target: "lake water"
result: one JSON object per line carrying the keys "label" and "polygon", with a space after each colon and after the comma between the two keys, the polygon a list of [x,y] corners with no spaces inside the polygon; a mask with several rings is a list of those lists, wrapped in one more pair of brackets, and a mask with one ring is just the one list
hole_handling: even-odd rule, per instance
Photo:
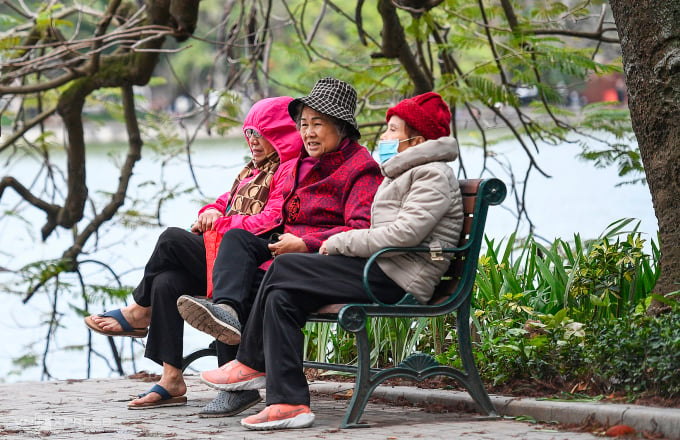
{"label": "lake water", "polygon": [[[551,241],[555,236],[570,240],[577,231],[584,238],[596,237],[613,221],[626,217],[638,218],[646,239],[656,239],[657,226],[648,189],[642,185],[615,187],[619,180],[614,169],[596,169],[591,164],[575,160],[576,147],[544,147],[537,157],[539,165],[553,177],[546,178],[534,172],[528,184],[527,207],[537,235]],[[49,317],[52,295],[41,291],[25,305],[19,287],[12,286],[10,273],[0,271],[0,282],[15,294],[2,294],[4,307],[0,311],[0,330],[3,335],[0,351],[0,381],[10,382],[42,379],[42,366],[19,368],[11,364],[13,359],[27,352],[43,355],[48,328],[43,324]],[[107,226],[102,229],[96,248],[90,245],[88,259],[104,261],[121,274],[121,281],[127,285],[135,285],[158,236],[166,226],[189,227],[203,202],[199,194],[182,194],[164,202],[160,211],[163,227],[141,227],[129,232]],[[55,379],[83,378],[88,376],[86,353],[80,348],[88,342],[88,331],[71,307],[83,307],[77,277],[68,275],[62,280],[73,285],[73,293],[57,298],[61,326],[50,340],[46,367]],[[23,214],[34,226],[8,215],[0,216],[0,266],[13,270],[34,259],[59,257],[70,240],[69,232],[60,229],[44,244],[37,237],[45,215],[32,208],[24,206]],[[199,185],[206,197],[212,200],[229,188],[248,151],[244,145],[234,141],[198,143],[194,150],[193,160]],[[163,166],[147,148],[135,171],[129,195],[145,200],[154,200],[154,204],[132,206],[128,200],[123,209],[144,209],[152,213],[162,181],[179,192],[194,187],[185,158],[180,157]],[[99,151],[88,155],[88,181],[91,196],[105,201],[100,191],[116,188],[118,177],[115,161],[122,161],[122,156]],[[485,233],[494,240],[506,237],[515,229],[513,194],[509,194],[502,207],[492,207]],[[160,367],[143,358],[143,340],[131,344],[129,338],[115,338],[125,358],[125,373],[142,370],[160,373]],[[105,358],[111,357],[107,338],[94,334],[91,341],[97,353],[91,360],[90,377],[116,376]],[[519,145],[509,143],[493,148],[501,162],[512,164],[514,175],[524,177],[527,164],[525,156]],[[115,281],[101,264],[85,262],[81,268],[87,280],[114,286]],[[461,152],[469,178],[479,177],[482,159],[478,150],[463,148]],[[3,175],[13,175],[26,184],[36,166],[29,158],[3,171]],[[211,338],[186,326],[185,352],[207,345]],[[19,200],[12,190],[7,190],[0,204],[2,213],[14,208]],[[495,162],[489,162],[490,172],[508,183],[508,173]],[[197,369],[214,368],[215,359],[207,359],[194,364]],[[96,313],[111,308],[111,304],[92,304],[90,310]],[[519,232],[526,234],[527,226],[522,224]]]}

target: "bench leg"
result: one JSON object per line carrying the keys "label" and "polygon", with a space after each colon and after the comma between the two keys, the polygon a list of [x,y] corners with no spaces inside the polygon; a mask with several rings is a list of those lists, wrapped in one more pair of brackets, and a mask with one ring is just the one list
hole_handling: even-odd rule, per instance
{"label": "bench leg", "polygon": [[497,416],[498,414],[485,389],[482,382],[475,364],[470,335],[470,327],[469,323],[470,311],[470,298],[469,296],[457,311],[457,329],[459,348],[459,353],[461,357],[463,368],[467,377],[464,384],[468,389],[471,396],[484,412],[491,416]]}
{"label": "bench leg", "polygon": [[355,428],[370,427],[370,424],[362,423],[359,420],[374,389],[380,383],[371,381],[370,360],[370,347],[365,324],[359,331],[355,333],[355,339],[357,347],[358,356],[357,363],[357,374],[352,397],[347,412],[343,421],[340,426],[342,428]]}

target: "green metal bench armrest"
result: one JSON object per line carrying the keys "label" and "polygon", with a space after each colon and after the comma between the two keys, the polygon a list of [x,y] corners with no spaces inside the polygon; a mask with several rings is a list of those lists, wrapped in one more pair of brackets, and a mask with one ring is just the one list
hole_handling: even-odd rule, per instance
{"label": "green metal bench armrest", "polygon": [[[478,190],[474,208],[475,216],[466,243],[459,247],[455,248],[446,248],[442,249],[441,253],[454,253],[466,255],[466,258],[478,258],[481,246],[486,219],[489,206],[500,204],[505,198],[507,193],[507,189],[504,183],[498,179],[492,178],[481,182]],[[371,267],[380,255],[389,252],[395,252],[418,253],[431,252],[430,248],[422,247],[390,247],[379,250],[369,257],[365,265],[363,273],[363,284],[365,292],[371,301],[376,305],[390,307],[400,307],[401,302],[395,305],[386,304],[377,299],[370,288],[368,276]],[[446,303],[453,301],[456,295],[453,295]],[[433,305],[420,305],[432,309]],[[475,269],[477,265],[475,261],[474,265]],[[409,307],[415,307],[410,304]],[[442,307],[436,307],[437,310]]]}
{"label": "green metal bench armrest", "polygon": [[[395,304],[386,304],[377,299],[370,288],[369,277],[368,278],[370,268],[382,254],[389,252],[410,253],[429,253],[433,250],[427,247],[387,247],[380,250],[371,255],[364,266],[363,277],[363,284],[365,292],[371,301],[376,304],[387,306],[395,306]],[[467,245],[459,248],[442,248],[440,252],[445,253],[460,253],[466,251],[469,246]]]}

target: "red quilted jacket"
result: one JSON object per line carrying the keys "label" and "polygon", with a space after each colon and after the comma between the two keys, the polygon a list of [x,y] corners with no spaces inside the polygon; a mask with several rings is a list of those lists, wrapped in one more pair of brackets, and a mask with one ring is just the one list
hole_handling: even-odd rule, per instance
{"label": "red quilted jacket", "polygon": [[[305,243],[309,252],[317,252],[321,244],[332,235],[346,230],[370,228],[370,210],[374,195],[383,178],[378,164],[371,156],[366,148],[353,141],[346,147],[324,154],[298,185],[296,185],[300,162],[307,155],[304,149],[292,171],[282,183],[284,203],[279,225],[283,224],[284,232],[291,233],[301,238]],[[267,264],[260,267],[266,268]]]}

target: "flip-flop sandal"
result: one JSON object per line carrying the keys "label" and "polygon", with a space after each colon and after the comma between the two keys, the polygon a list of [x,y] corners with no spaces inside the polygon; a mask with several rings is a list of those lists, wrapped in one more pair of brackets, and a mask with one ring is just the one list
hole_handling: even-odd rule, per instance
{"label": "flip-flop sandal", "polygon": [[139,404],[128,404],[128,409],[133,410],[149,409],[153,408],[164,407],[182,406],[187,404],[187,400],[186,396],[178,396],[174,397],[163,387],[156,383],[150,390],[145,393],[139,394],[138,397],[140,398],[154,392],[161,396],[160,400],[152,402]]}
{"label": "flip-flop sandal", "polygon": [[122,331],[116,331],[103,329],[89,316],[84,319],[86,325],[93,331],[108,336],[127,336],[135,338],[142,338],[147,336],[148,332],[148,328],[134,328],[124,317],[120,309],[116,309],[97,315],[101,317],[110,317],[116,320],[122,326]]}

